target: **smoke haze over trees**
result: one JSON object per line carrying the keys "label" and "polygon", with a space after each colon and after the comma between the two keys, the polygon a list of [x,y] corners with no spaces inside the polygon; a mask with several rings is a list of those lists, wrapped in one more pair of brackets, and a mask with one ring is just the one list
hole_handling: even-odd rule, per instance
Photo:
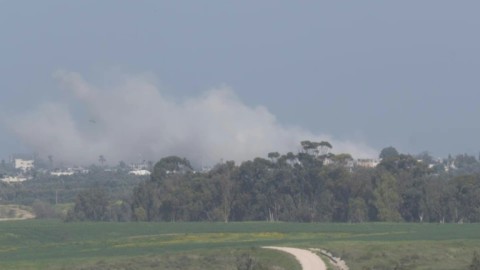
{"label": "smoke haze over trees", "polygon": [[227,85],[207,91],[199,96],[177,100],[162,94],[162,88],[152,75],[115,75],[97,84],[92,84],[76,72],[58,71],[53,75],[60,83],[62,90],[58,96],[58,101],[44,103],[28,112],[11,117],[8,122],[9,128],[29,149],[45,157],[54,155],[56,162],[66,162],[72,164],[90,164],[102,155],[112,164],[117,164],[120,160],[129,161],[141,159],[148,160],[157,160],[164,156],[177,155],[188,158],[194,166],[211,165],[223,160],[245,161],[272,151],[290,152],[298,150],[298,142],[306,138],[317,141],[328,140],[335,145],[335,151],[349,153],[356,157],[372,157],[377,155],[377,151],[363,143],[345,140],[337,140],[326,134],[314,134],[302,128],[282,125],[268,109],[262,106],[250,106],[242,102]]}

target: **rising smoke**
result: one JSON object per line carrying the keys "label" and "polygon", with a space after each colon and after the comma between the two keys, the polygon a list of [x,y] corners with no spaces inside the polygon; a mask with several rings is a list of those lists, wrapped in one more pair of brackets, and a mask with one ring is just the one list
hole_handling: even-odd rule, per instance
{"label": "rising smoke", "polygon": [[9,123],[12,132],[29,148],[43,156],[53,155],[56,161],[61,161],[71,164],[92,164],[103,154],[111,165],[121,160],[132,162],[144,159],[155,161],[165,156],[174,155],[185,157],[197,166],[214,164],[222,160],[234,160],[238,162],[259,156],[265,158],[268,152],[275,151],[282,153],[299,151],[299,141],[306,140],[320,141],[326,140],[332,143],[334,152],[347,152],[356,157],[376,156],[376,151],[364,144],[347,141],[338,141],[327,135],[314,134],[302,128],[282,126],[264,106],[250,107],[243,103],[229,87],[222,87],[208,91],[201,96],[179,101],[165,97],[155,82],[146,76],[123,76],[116,84],[105,87],[96,86],[84,80],[80,74],[72,72],[58,71],[54,75],[68,95],[65,100],[41,105],[31,112],[14,117]]}

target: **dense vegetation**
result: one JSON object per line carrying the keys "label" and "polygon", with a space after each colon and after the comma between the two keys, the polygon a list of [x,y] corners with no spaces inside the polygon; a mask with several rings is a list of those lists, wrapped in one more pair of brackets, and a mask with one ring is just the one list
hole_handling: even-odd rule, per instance
{"label": "dense vegetation", "polygon": [[[304,141],[300,153],[269,153],[267,158],[258,158],[238,164],[230,161],[220,163],[208,172],[195,172],[187,159],[174,156],[163,158],[153,166],[151,177],[129,175],[124,166],[108,169],[104,166],[92,166],[87,174],[53,177],[45,173],[36,173],[34,180],[16,184],[0,183],[0,197],[3,203],[29,205],[39,218],[60,217],[69,223],[52,220],[4,222],[0,223],[0,230],[8,232],[0,238],[0,269],[27,269],[31,268],[68,269],[74,263],[78,269],[206,269],[238,269],[255,262],[259,269],[296,269],[295,261],[290,258],[257,248],[262,245],[278,245],[325,248],[346,260],[353,269],[425,269],[479,269],[478,224],[442,224],[368,223],[372,221],[424,223],[470,223],[480,221],[480,163],[474,156],[462,155],[436,162],[427,154],[413,156],[399,153],[391,146],[381,152],[382,161],[374,168],[352,166],[352,158],[347,154],[330,155],[331,144]],[[73,221],[168,221],[151,223],[138,222],[108,223],[73,222]],[[246,222],[238,223],[234,221],[284,221],[280,222]],[[198,221],[185,224],[181,221]]]}
{"label": "dense vegetation", "polygon": [[[33,180],[11,184],[0,182],[0,203],[31,206],[37,217],[38,218],[58,218],[67,219],[67,211],[74,208],[75,201],[80,204],[76,208],[81,207],[81,197],[93,195],[97,200],[96,202],[102,202],[106,201],[107,207],[102,209],[109,213],[101,213],[101,219],[98,215],[96,220],[118,220],[123,221],[130,220],[130,206],[126,204],[130,199],[133,189],[140,183],[148,178],[148,176],[141,176],[129,175],[127,170],[120,168],[106,170],[98,166],[91,166],[88,173],[82,174],[76,174],[69,176],[52,176],[47,173],[36,172]],[[94,204],[89,204],[88,207],[94,207]],[[93,217],[87,218],[93,220]]]}
{"label": "dense vegetation", "polygon": [[[381,152],[382,162],[374,168],[350,167],[351,157],[346,154],[334,155],[327,153],[331,145],[325,142],[319,143],[305,141],[301,143],[304,150],[297,154],[290,153],[283,155],[276,153],[269,153],[268,159],[260,158],[244,162],[238,166],[231,162],[219,164],[207,173],[194,173],[187,160],[176,157],[165,158],[156,164],[151,179],[140,184],[134,191],[131,203],[134,220],[164,221],[262,221],[340,222],[395,221],[420,222],[480,222],[480,176],[478,172],[479,164],[475,157],[460,155],[454,160],[431,165],[427,155],[423,154],[422,159],[409,155],[399,154],[392,146]],[[443,169],[450,164],[455,164],[455,170],[447,172]]]}
{"label": "dense vegetation", "polygon": [[88,174],[56,177],[38,174],[35,180],[13,185],[1,184],[0,197],[6,203],[33,205],[39,217],[53,217],[51,205],[65,203],[72,205],[69,213],[62,216],[65,220],[128,221],[267,221],[326,222],[406,221],[411,222],[480,222],[480,163],[474,156],[460,155],[437,162],[427,154],[413,156],[399,153],[392,147],[387,147],[380,152],[381,162],[375,169],[352,165],[352,157],[347,154],[332,155],[329,150],[332,146],[327,142],[302,141],[300,153],[269,153],[267,158],[258,158],[238,164],[230,161],[220,163],[208,172],[195,172],[188,160],[173,156],[164,158],[155,164],[151,177],[129,176],[123,165],[109,170],[94,165]]}

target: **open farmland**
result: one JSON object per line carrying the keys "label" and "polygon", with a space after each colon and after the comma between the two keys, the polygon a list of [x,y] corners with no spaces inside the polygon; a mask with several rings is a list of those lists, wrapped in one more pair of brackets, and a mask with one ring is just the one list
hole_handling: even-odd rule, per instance
{"label": "open farmland", "polygon": [[263,246],[288,246],[306,248],[324,248],[345,259],[351,269],[467,269],[474,250],[480,251],[480,224],[420,224],[388,223],[346,224],[291,223],[172,223],[64,223],[57,221],[24,220],[0,222],[0,269],[177,269],[237,269],[238,259],[248,255],[264,266],[276,266],[261,269],[300,269],[293,258],[275,251],[259,249]]}

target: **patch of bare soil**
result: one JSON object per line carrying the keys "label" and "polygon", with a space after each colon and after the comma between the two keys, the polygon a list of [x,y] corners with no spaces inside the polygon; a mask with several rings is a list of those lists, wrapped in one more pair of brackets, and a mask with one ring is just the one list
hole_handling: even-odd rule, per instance
{"label": "patch of bare soil", "polygon": [[21,206],[15,205],[0,205],[0,221],[22,220],[35,218],[35,215],[29,211],[20,207]]}

